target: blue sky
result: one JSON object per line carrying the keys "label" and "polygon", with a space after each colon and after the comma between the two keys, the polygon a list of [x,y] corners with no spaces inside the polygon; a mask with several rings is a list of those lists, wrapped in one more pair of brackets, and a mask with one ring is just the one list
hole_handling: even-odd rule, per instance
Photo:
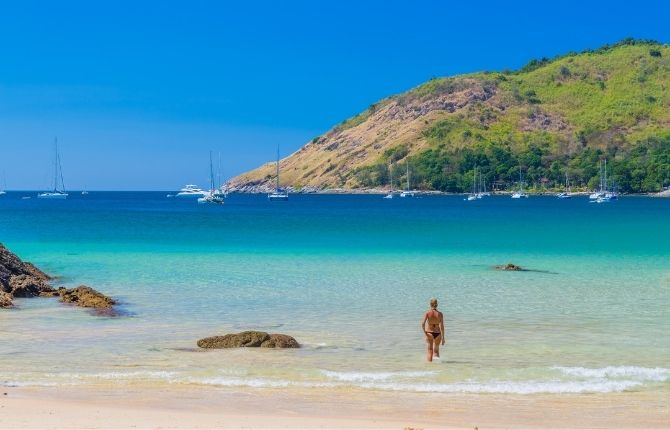
{"label": "blue sky", "polygon": [[48,185],[54,135],[60,140],[66,187],[110,190],[149,189],[171,190],[190,182],[207,185],[208,151],[222,152],[225,176],[235,175],[274,158],[277,143],[285,155],[378,99],[406,90],[434,76],[520,67],[533,58],[597,47],[629,36],[670,42],[670,7],[661,2],[565,1],[558,2],[372,1],[187,1],[128,1],[100,2],[63,0],[56,2],[3,2],[0,9],[0,171],[5,170],[9,189],[42,189]]}

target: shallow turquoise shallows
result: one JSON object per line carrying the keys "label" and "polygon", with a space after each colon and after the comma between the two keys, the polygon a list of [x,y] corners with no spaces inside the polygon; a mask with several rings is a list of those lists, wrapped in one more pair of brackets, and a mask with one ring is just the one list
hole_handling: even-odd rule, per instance
{"label": "shallow turquoise shallows", "polygon": [[[627,197],[608,204],[590,204],[585,196],[563,201],[549,196],[517,200],[499,196],[468,203],[459,195],[385,200],[375,195],[292,195],[288,202],[269,202],[261,195],[230,195],[223,207],[202,206],[193,201],[166,198],[164,193],[91,193],[86,196],[72,194],[62,202],[20,198],[35,193],[10,193],[0,198],[0,241],[23,258],[60,277],[59,285],[89,285],[121,300],[122,317],[106,318],[47,299],[17,299],[17,310],[0,310],[0,386],[167,384],[240,387],[331,387],[420,392],[533,393],[586,393],[670,390],[670,199]],[[302,350],[197,350],[197,338],[250,329],[291,334],[303,344]],[[447,342],[440,361],[425,364],[424,341],[419,322],[431,297],[437,297],[446,316]],[[522,272],[499,272],[491,266],[510,262],[533,270]]]}

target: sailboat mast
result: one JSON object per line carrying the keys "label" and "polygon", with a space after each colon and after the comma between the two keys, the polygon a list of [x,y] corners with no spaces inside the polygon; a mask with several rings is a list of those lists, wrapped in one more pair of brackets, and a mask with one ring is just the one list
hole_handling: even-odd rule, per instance
{"label": "sailboat mast", "polygon": [[57,138],[55,138],[54,141],[54,187],[53,191],[55,192],[57,191],[58,173],[58,151]]}
{"label": "sailboat mast", "polygon": [[217,178],[216,185],[215,183],[216,188],[220,187],[222,183],[222,169],[221,156],[221,152],[219,152],[218,155],[218,165]]}
{"label": "sailboat mast", "polygon": [[276,172],[276,191],[279,191],[280,180],[279,177],[279,161],[280,157],[279,148],[279,144],[277,147],[277,153]]}
{"label": "sailboat mast", "polygon": [[407,159],[406,161],[406,173],[407,189],[408,193],[410,189],[410,185],[409,168],[409,163]]}
{"label": "sailboat mast", "polygon": [[390,189],[391,194],[393,191],[393,185],[392,168],[392,163],[389,163],[389,173]]}
{"label": "sailboat mast", "polygon": [[212,194],[214,194],[215,188],[214,178],[213,169],[212,155],[212,151],[210,150],[210,175],[210,189]]}

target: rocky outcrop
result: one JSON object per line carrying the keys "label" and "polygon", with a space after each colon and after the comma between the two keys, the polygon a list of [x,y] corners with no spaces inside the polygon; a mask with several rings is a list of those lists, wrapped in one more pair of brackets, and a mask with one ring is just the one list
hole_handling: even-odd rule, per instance
{"label": "rocky outcrop", "polygon": [[34,266],[30,263],[24,262],[17,256],[7,249],[4,245],[0,244],[0,291],[8,293],[13,297],[33,297],[45,295],[52,295],[54,290],[48,283],[51,277]]}
{"label": "rocky outcrop", "polygon": [[22,261],[19,257],[7,249],[4,245],[0,244],[0,308],[13,307],[13,298],[50,297],[59,296],[61,302],[73,304],[77,306],[96,309],[105,313],[110,313],[116,301],[91,288],[83,285],[75,288],[67,289],[62,287],[56,290],[49,283],[51,277],[30,263]]}
{"label": "rocky outcrop", "polygon": [[495,266],[496,271],[497,270],[508,271],[524,271],[525,269],[512,263],[507,263],[509,264]]}
{"label": "rocky outcrop", "polygon": [[209,337],[198,340],[197,344],[200,348],[215,349],[250,347],[281,348],[298,348],[300,345],[293,337],[282,334],[269,334],[265,332],[257,331],[245,331],[240,333]]}
{"label": "rocky outcrop", "polygon": [[78,287],[69,289],[60,287],[57,292],[60,297],[60,302],[72,304],[82,307],[100,309],[111,309],[116,302],[111,298],[101,293],[94,289],[84,285]]}
{"label": "rocky outcrop", "polygon": [[0,308],[9,308],[13,307],[13,303],[12,298],[13,298],[9,293],[2,291],[0,291]]}

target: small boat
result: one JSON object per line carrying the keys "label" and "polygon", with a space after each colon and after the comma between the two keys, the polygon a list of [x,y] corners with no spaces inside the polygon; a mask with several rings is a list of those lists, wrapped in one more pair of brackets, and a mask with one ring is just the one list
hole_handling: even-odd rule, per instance
{"label": "small boat", "polygon": [[570,199],[572,196],[570,191],[568,173],[567,175],[567,171],[565,175],[566,180],[565,185],[565,191],[561,192],[557,194],[557,198],[562,199]]}
{"label": "small boat", "polygon": [[194,198],[203,197],[207,195],[208,193],[200,188],[193,184],[186,184],[174,197],[181,198]]}
{"label": "small boat", "polygon": [[54,166],[54,186],[52,191],[43,192],[38,194],[37,197],[41,199],[66,199],[68,195],[65,190],[62,173],[62,169],[58,149],[57,139],[55,139],[54,144],[55,151]]}
{"label": "small boat", "polygon": [[393,185],[392,166],[392,164],[389,164],[389,177],[390,189],[388,193],[382,198],[384,199],[392,199],[394,198]]}
{"label": "small boat", "polygon": [[523,182],[522,177],[521,168],[519,168],[519,190],[513,193],[511,197],[513,199],[515,199],[528,198],[528,194],[525,193],[523,187]]}
{"label": "small boat", "polygon": [[88,195],[89,193],[86,189],[86,188],[85,186],[81,193],[81,195]]}
{"label": "small boat", "polygon": [[24,200],[31,199],[31,197],[29,196],[22,196],[21,199]]}
{"label": "small boat", "polygon": [[5,173],[3,170],[3,185],[1,189],[0,187],[0,196],[5,195],[6,193],[6,180]]}
{"label": "small boat", "polygon": [[479,198],[479,186],[478,182],[479,178],[477,174],[477,167],[475,167],[473,172],[473,176],[472,191],[464,200],[469,201],[474,201],[481,198],[480,196]]}
{"label": "small boat", "polygon": [[212,164],[212,154],[210,150],[210,190],[208,194],[203,197],[198,198],[197,201],[200,204],[217,204],[221,205],[224,204],[224,199],[222,196],[216,195],[216,185],[215,185],[213,169]]}
{"label": "small boat", "polygon": [[409,162],[410,161],[406,160],[406,190],[400,193],[400,197],[404,198],[407,197],[413,197],[415,196],[415,192],[410,190],[410,179]]}
{"label": "small boat", "polygon": [[277,150],[276,173],[276,183],[275,190],[267,196],[269,201],[288,201],[288,194],[285,190],[280,187],[280,168],[279,164],[280,160],[279,146],[277,146]]}

